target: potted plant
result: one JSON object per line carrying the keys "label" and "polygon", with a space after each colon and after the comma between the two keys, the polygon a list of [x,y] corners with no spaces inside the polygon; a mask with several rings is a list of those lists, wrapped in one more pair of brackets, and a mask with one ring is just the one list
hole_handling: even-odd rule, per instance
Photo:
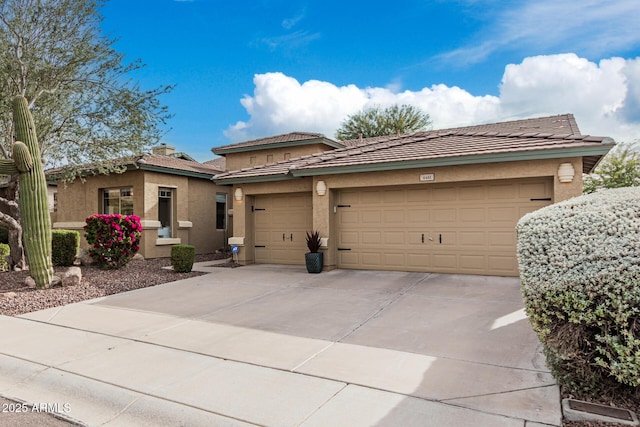
{"label": "potted plant", "polygon": [[321,243],[320,235],[318,231],[310,232],[306,232],[306,240],[307,246],[310,252],[305,254],[305,258],[307,270],[310,273],[320,273],[323,268],[323,253],[319,251]]}

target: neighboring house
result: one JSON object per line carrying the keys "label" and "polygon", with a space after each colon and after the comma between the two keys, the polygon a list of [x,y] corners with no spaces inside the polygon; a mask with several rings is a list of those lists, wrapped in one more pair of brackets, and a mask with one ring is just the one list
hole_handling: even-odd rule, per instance
{"label": "neighboring house", "polygon": [[216,148],[212,151],[226,158],[228,172],[216,175],[215,182],[220,185],[233,185],[234,236],[228,242],[239,246],[240,263],[304,264],[305,231],[318,230],[323,238],[325,268],[419,271],[513,276],[518,275],[515,225],[524,214],[582,193],[582,173],[589,173],[614,144],[611,138],[582,136],[572,114],[350,141],[336,142],[317,134],[294,133]]}
{"label": "neighboring house", "polygon": [[[53,228],[72,229],[82,231],[86,217],[98,213],[110,214],[119,213],[125,215],[135,214],[141,218],[143,229],[140,252],[145,258],[169,257],[172,245],[181,243],[195,246],[197,253],[210,253],[225,247],[231,225],[228,210],[230,187],[216,185],[212,180],[213,176],[223,170],[211,165],[198,163],[183,153],[175,153],[173,147],[162,145],[153,149],[154,153],[124,158],[120,161],[128,168],[123,174],[92,175],[89,165],[83,181],[79,179],[70,184],[59,183],[57,191],[57,212],[52,215],[54,219]],[[47,171],[48,178],[55,177],[56,170]],[[83,238],[82,246],[87,247]]]}

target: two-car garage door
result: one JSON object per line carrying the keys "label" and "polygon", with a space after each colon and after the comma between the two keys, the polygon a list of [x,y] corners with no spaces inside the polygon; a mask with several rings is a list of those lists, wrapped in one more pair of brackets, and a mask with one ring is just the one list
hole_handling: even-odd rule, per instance
{"label": "two-car garage door", "polygon": [[434,184],[411,187],[393,187],[343,190],[339,192],[337,208],[338,267],[352,269],[371,269],[500,275],[517,275],[515,224],[525,214],[552,203],[552,179],[538,178],[452,184]]}

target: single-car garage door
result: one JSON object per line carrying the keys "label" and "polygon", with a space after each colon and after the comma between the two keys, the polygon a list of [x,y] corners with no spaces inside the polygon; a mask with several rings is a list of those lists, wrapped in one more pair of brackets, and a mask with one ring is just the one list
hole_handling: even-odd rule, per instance
{"label": "single-car garage door", "polygon": [[517,264],[515,227],[518,220],[525,214],[552,203],[553,178],[537,178],[445,184],[430,184],[408,187],[392,187],[343,190],[339,192],[337,206],[338,266],[342,268],[416,271],[514,276],[518,274]]}
{"label": "single-car garage door", "polygon": [[312,198],[311,193],[294,193],[290,194],[262,195],[255,196],[253,208],[255,237],[255,263],[290,264],[304,264],[304,253],[308,252],[306,245],[306,231],[312,230]]}

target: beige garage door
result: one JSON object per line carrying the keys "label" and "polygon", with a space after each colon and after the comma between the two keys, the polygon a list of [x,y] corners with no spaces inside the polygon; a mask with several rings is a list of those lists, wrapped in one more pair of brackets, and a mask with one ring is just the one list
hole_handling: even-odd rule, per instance
{"label": "beige garage door", "polygon": [[410,187],[393,187],[345,190],[339,193],[337,206],[338,240],[338,264],[340,268],[416,271],[517,276],[515,224],[525,214],[551,204],[553,184],[551,178],[504,180],[449,184],[435,184]]}
{"label": "beige garage door", "polygon": [[308,252],[305,239],[306,231],[312,231],[312,200],[311,193],[295,193],[291,194],[271,195],[261,195],[255,197],[253,209],[255,237],[255,263],[290,264],[304,264],[304,253]]}

